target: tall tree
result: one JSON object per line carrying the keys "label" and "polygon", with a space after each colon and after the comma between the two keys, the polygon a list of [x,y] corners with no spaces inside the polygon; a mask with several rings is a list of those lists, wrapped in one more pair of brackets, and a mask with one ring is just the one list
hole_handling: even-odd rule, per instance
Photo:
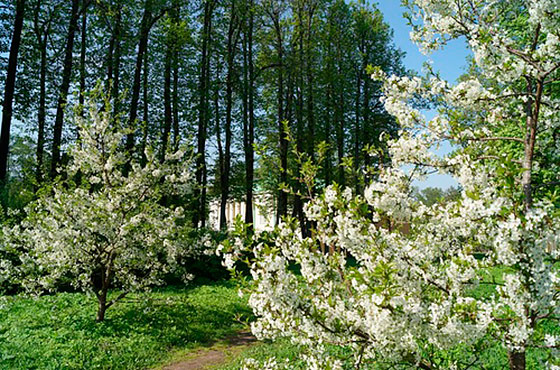
{"label": "tall tree", "polygon": [[[134,147],[135,130],[134,129],[138,113],[138,106],[140,94],[142,70],[144,70],[144,94],[147,95],[147,83],[148,69],[147,50],[150,32],[155,23],[165,14],[166,9],[162,10],[159,14],[154,15],[154,5],[153,0],[145,0],[143,14],[140,26],[139,35],[138,48],[136,58],[132,88],[128,121],[130,130],[126,139],[126,148],[130,153]],[[147,116],[148,107],[144,106],[144,114]],[[148,104],[147,100],[147,96],[144,96],[144,105]],[[144,119],[144,125],[147,125],[147,119]]]}
{"label": "tall tree", "polygon": [[[48,42],[51,26],[51,20],[52,14],[48,14],[48,19],[40,21],[41,10],[43,3],[39,0],[36,4],[34,18],[34,30],[36,41],[40,54],[39,79],[39,96],[37,112],[37,128],[36,167],[36,181],[39,185],[43,178],[43,170],[45,135],[46,111],[46,104],[47,92],[46,88],[47,80],[47,64]],[[81,97],[84,95],[81,92]]]}
{"label": "tall tree", "polygon": [[[282,217],[287,216],[288,204],[288,196],[282,186],[288,182],[288,139],[285,130],[286,118],[285,105],[285,73],[284,31],[282,25],[282,18],[284,14],[284,7],[281,1],[270,0],[263,6],[264,10],[271,23],[273,35],[273,47],[276,52],[277,85],[276,89],[277,105],[277,119],[280,171],[279,179],[280,187],[278,191],[277,201],[276,222],[278,223]],[[291,104],[286,104],[289,108]]]}
{"label": "tall tree", "polygon": [[220,218],[220,228],[225,229],[227,225],[226,212],[227,203],[229,199],[230,183],[231,159],[232,123],[233,95],[234,65],[235,55],[237,47],[238,37],[240,33],[239,23],[236,6],[236,0],[232,0],[230,5],[226,57],[227,62],[226,83],[226,94],[225,138],[223,158],[220,162],[221,163],[220,174],[221,195]]}
{"label": "tall tree", "polygon": [[[62,80],[60,87],[56,111],[56,116],[53,129],[52,156],[50,174],[52,179],[56,176],[57,168],[60,163],[60,149],[62,141],[62,137],[64,117],[64,112],[67,101],[67,97],[70,85],[73,65],[73,54],[75,34],[77,29],[77,25],[79,16],[80,0],[72,0],[72,4],[66,41],[65,53],[63,65]],[[89,5],[89,2],[84,5]]]}
{"label": "tall tree", "polygon": [[13,103],[15,87],[18,60],[25,9],[25,0],[16,0],[16,11],[14,21],[14,29],[12,35],[4,93],[2,117],[2,123],[0,137],[0,183],[6,182],[9,147],[10,143],[10,133],[13,110]]}
{"label": "tall tree", "polygon": [[202,48],[200,62],[199,87],[198,91],[199,97],[198,112],[197,145],[196,178],[197,188],[195,192],[195,210],[193,216],[193,223],[195,227],[197,226],[206,227],[206,186],[207,180],[206,157],[206,145],[207,131],[209,116],[209,88],[210,74],[209,67],[211,56],[211,40],[212,22],[213,14],[216,3],[214,0],[205,0],[204,4],[203,27],[201,33]]}
{"label": "tall tree", "polygon": [[254,146],[255,124],[255,104],[254,100],[255,80],[255,75],[253,55],[254,19],[255,7],[254,0],[250,0],[246,3],[245,16],[245,26],[243,36],[243,105],[244,109],[243,122],[243,133],[246,176],[245,181],[245,222],[252,225],[254,221],[253,208],[254,167]]}
{"label": "tall tree", "polygon": [[171,90],[172,67],[174,55],[174,43],[173,30],[168,29],[166,51],[165,50],[164,73],[164,89],[163,93],[164,97],[164,117],[161,138],[160,152],[161,160],[164,160],[166,151],[169,143],[169,138],[173,121],[172,111]]}

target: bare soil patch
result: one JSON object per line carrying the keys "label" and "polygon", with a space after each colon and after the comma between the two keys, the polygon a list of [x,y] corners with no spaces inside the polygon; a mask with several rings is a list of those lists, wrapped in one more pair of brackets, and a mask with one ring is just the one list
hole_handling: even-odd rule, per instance
{"label": "bare soil patch", "polygon": [[189,355],[189,358],[163,367],[164,370],[197,370],[208,369],[223,364],[227,359],[231,358],[237,354],[243,349],[254,344],[257,340],[250,332],[241,332],[236,335],[231,337],[220,343],[206,349],[199,350]]}

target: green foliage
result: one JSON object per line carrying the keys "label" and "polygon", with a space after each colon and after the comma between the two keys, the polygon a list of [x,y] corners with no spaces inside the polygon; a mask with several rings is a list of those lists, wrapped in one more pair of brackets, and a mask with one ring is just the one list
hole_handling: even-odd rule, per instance
{"label": "green foliage", "polygon": [[460,197],[461,189],[458,187],[451,187],[447,189],[443,189],[436,187],[428,187],[423,189],[415,188],[413,190],[415,198],[422,203],[427,206],[431,206],[438,203],[444,203],[450,201],[454,201]]}

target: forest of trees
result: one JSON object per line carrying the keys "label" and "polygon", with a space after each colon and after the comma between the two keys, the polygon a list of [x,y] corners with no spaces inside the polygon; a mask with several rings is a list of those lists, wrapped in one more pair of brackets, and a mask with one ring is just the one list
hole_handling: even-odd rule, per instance
{"label": "forest of trees", "polygon": [[252,201],[256,191],[274,195],[276,216],[292,215],[302,220],[304,199],[298,194],[299,162],[323,158],[322,168],[316,181],[319,187],[336,183],[362,191],[369,173],[386,160],[381,135],[395,136],[397,131],[395,121],[385,111],[380,101],[380,83],[369,79],[367,65],[381,66],[388,74],[403,75],[402,54],[393,44],[392,32],[375,6],[366,1],[316,0],[11,0],[0,2],[0,48],[3,94],[2,130],[0,140],[0,179],[3,185],[2,204],[4,208],[20,208],[34,198],[36,190],[64,173],[67,148],[80,140],[74,120],[83,113],[89,92],[98,85],[111,97],[115,118],[128,125],[129,131],[122,144],[126,151],[141,158],[147,143],[157,144],[160,155],[182,143],[191,143],[195,157],[196,191],[189,208],[194,227],[206,227],[208,203],[215,199],[221,203],[220,226],[226,226],[225,204],[231,198],[246,201],[245,222],[253,222]]}

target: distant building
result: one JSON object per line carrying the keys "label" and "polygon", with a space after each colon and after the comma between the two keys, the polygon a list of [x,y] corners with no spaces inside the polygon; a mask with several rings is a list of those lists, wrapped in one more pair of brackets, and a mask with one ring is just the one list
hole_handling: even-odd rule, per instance
{"label": "distant building", "polygon": [[[256,231],[273,230],[275,223],[276,225],[275,200],[273,196],[265,194],[256,194],[253,199],[253,226]],[[228,229],[232,228],[236,217],[240,216],[243,221],[245,220],[245,211],[246,205],[244,201],[239,201],[231,199],[226,205],[226,217]],[[209,202],[209,227],[215,229],[219,229],[220,221],[220,199]]]}

